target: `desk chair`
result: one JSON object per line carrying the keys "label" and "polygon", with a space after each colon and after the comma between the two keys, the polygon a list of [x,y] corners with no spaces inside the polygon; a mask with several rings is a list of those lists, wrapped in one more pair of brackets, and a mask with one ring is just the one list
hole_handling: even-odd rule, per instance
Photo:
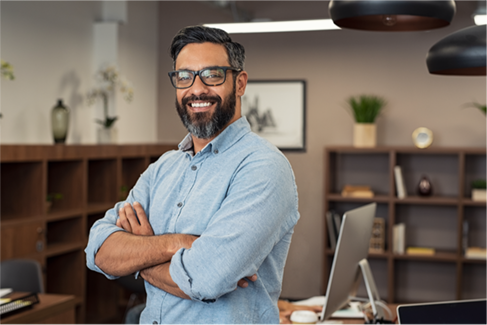
{"label": "desk chair", "polygon": [[13,291],[38,293],[44,293],[44,289],[42,273],[40,263],[35,260],[29,259],[12,259],[3,261],[0,264],[0,288],[11,288]]}
{"label": "desk chair", "polygon": [[126,308],[124,319],[125,324],[139,324],[140,315],[145,307],[146,294],[144,281],[139,275],[139,279],[135,279],[134,275],[130,275],[116,279],[117,283],[130,292],[130,297],[128,302]]}

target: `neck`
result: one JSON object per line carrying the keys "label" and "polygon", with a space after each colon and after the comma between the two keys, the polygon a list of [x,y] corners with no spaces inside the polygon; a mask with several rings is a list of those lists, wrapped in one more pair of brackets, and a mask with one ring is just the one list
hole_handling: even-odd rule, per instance
{"label": "neck", "polygon": [[216,137],[216,135],[208,139],[204,139],[198,138],[191,134],[193,142],[193,148],[195,156],[199,151],[200,151],[210,142]]}

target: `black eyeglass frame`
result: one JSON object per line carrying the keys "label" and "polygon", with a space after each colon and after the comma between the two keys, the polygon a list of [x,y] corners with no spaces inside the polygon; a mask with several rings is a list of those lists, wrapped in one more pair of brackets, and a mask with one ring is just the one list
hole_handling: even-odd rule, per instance
{"label": "black eyeglass frame", "polygon": [[[172,84],[174,88],[179,89],[186,89],[192,87],[196,78],[196,76],[200,76],[200,79],[205,85],[210,86],[218,86],[223,84],[226,80],[226,74],[228,70],[234,71],[236,72],[240,72],[243,70],[239,68],[229,67],[214,66],[212,67],[207,67],[202,69],[198,71],[186,70],[178,70],[169,72],[168,75]],[[224,72],[223,82],[216,84],[209,84],[205,82],[204,78],[201,78],[200,73],[205,70],[209,70],[210,69],[222,69]],[[174,82],[173,77],[175,74],[182,71],[189,72],[193,75],[192,81],[190,85],[189,86],[181,87],[177,87]]]}

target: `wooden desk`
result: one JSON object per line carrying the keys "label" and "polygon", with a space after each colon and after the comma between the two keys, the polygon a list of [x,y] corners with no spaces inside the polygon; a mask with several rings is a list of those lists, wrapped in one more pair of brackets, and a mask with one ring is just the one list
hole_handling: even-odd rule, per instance
{"label": "wooden desk", "polygon": [[[354,318],[331,318],[330,321],[336,321],[337,323],[348,324],[364,324],[364,319]],[[387,304],[387,306],[390,310],[392,314],[393,319],[389,319],[387,312],[384,312],[386,317],[384,318],[387,320],[393,320],[396,324],[397,322],[397,306],[400,304]]]}
{"label": "wooden desk", "polygon": [[25,310],[4,318],[0,319],[0,323],[11,324],[31,324],[35,323],[40,324],[75,324],[75,307],[76,303],[75,296],[69,295],[47,294],[38,294],[40,303],[34,305],[31,309]]}

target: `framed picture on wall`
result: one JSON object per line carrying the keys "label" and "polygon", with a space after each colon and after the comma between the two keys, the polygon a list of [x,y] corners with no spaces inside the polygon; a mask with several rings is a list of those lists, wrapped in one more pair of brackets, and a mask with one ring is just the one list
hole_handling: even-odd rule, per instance
{"label": "framed picture on wall", "polygon": [[283,151],[306,151],[305,138],[306,82],[303,80],[249,80],[246,89],[245,94],[242,98],[242,115],[245,115],[251,126],[253,132],[266,139]]}

